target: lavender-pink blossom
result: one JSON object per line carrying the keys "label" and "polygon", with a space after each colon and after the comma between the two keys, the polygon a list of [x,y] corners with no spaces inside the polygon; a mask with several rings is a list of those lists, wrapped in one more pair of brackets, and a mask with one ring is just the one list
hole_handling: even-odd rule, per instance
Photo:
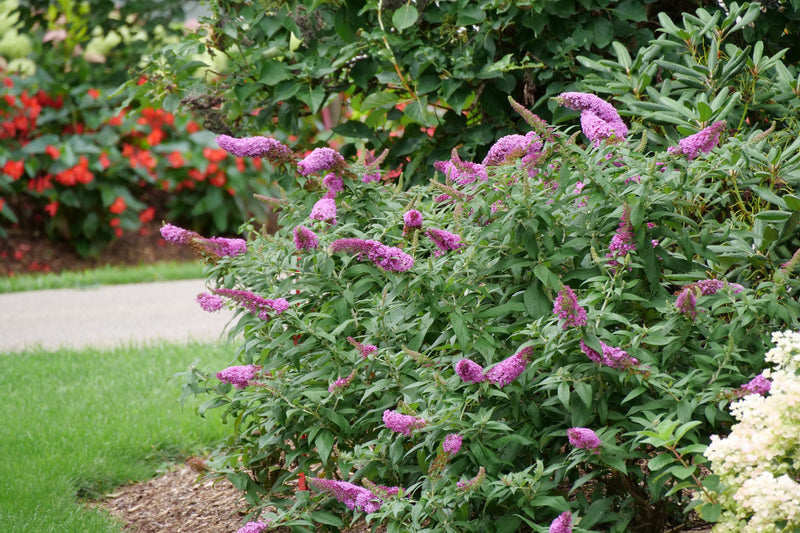
{"label": "lavender-pink blossom", "polygon": [[273,162],[286,162],[291,160],[295,157],[290,149],[275,139],[259,136],[240,138],[236,138],[226,135],[219,135],[216,139],[217,143],[221,148],[235,156],[257,158],[264,157]]}
{"label": "lavender-pink blossom", "polygon": [[352,510],[360,510],[367,513],[371,513],[376,511],[381,507],[382,501],[372,491],[349,482],[329,479],[317,478],[308,478],[309,483],[317,490],[329,494]]}
{"label": "lavender-pink blossom", "polygon": [[355,254],[358,259],[362,260],[366,257],[376,265],[387,271],[402,272],[406,271],[413,267],[414,259],[399,248],[385,245],[377,241],[352,238],[345,238],[334,241],[329,248],[332,253],[338,252],[342,252]]}
{"label": "lavender-pink blossom", "polygon": [[202,238],[198,239],[198,244],[205,252],[219,257],[226,256],[237,256],[246,253],[247,247],[245,240],[236,238],[213,237],[209,238]]}
{"label": "lavender-pink blossom", "polygon": [[473,478],[467,481],[457,481],[457,489],[464,491],[469,490],[478,486],[485,480],[486,476],[485,467],[481,466],[479,469],[478,474]]}
{"label": "lavender-pink blossom", "polygon": [[239,365],[229,367],[217,373],[216,376],[221,382],[232,384],[236,389],[243,389],[248,386],[261,368],[259,365]]}
{"label": "lavender-pink blossom", "polygon": [[395,432],[403,434],[407,436],[411,436],[413,430],[423,428],[426,424],[426,419],[403,414],[396,411],[386,409],[383,414],[383,422],[387,428]]}
{"label": "lavender-pink blossom", "polygon": [[627,354],[627,352],[620,348],[607,345],[600,340],[602,354],[591,348],[581,339],[580,342],[580,347],[583,352],[588,358],[597,363],[616,369],[623,369],[640,364],[637,359]]}
{"label": "lavender-pink blossom", "polygon": [[448,161],[438,161],[434,163],[434,168],[439,171],[444,173],[449,184],[451,182],[456,185],[463,186],[477,181],[484,182],[488,181],[488,174],[485,165],[461,160],[455,148],[451,153],[451,159]]}
{"label": "lavender-pink blossom", "polygon": [[270,521],[268,520],[266,523],[261,521],[249,522],[242,527],[238,529],[236,533],[260,533],[264,532],[267,528]]}
{"label": "lavender-pink blossom", "polygon": [[160,230],[162,237],[169,243],[177,245],[186,245],[189,241],[195,237],[199,237],[199,234],[171,224],[165,224]]}
{"label": "lavender-pink blossom", "polygon": [[626,204],[623,209],[623,212],[619,221],[618,228],[609,245],[609,252],[605,255],[612,260],[608,262],[613,270],[622,265],[617,260],[625,257],[628,253],[636,250],[632,225],[630,221],[630,207]]}
{"label": "lavender-pink blossom", "polygon": [[581,428],[575,427],[567,430],[568,439],[570,444],[574,447],[587,450],[593,451],[597,453],[602,444],[602,442],[594,431],[588,428]]}
{"label": "lavender-pink blossom", "polygon": [[406,233],[412,230],[417,230],[422,228],[423,219],[423,215],[419,211],[414,209],[410,209],[404,213],[403,218],[404,223],[404,227],[403,231]]}
{"label": "lavender-pink blossom", "polygon": [[459,434],[455,433],[451,433],[446,435],[443,443],[443,451],[451,455],[454,455],[459,452],[462,445],[463,437]]}
{"label": "lavender-pink blossom", "polygon": [[679,312],[680,312],[692,320],[695,320],[697,316],[696,303],[696,296],[692,287],[686,287],[681,291],[676,300],[675,305]]}
{"label": "lavender-pink blossom", "polygon": [[329,173],[323,178],[322,182],[323,186],[328,189],[327,197],[335,197],[338,193],[342,191],[344,187],[343,181],[341,177],[334,173]]}
{"label": "lavender-pink blossom", "polygon": [[356,348],[359,353],[360,353],[362,358],[365,358],[369,355],[377,351],[377,346],[370,344],[363,344],[357,341],[351,337],[347,337],[347,341]]}
{"label": "lavender-pink blossom", "polygon": [[762,374],[760,374],[746,384],[740,387],[736,393],[740,396],[744,396],[750,394],[757,394],[764,395],[770,391],[772,382]]}
{"label": "lavender-pink blossom", "polygon": [[315,172],[340,169],[344,167],[344,158],[336,151],[327,147],[316,148],[297,164],[299,173],[304,176],[308,175]]}
{"label": "lavender-pink blossom", "polygon": [[225,297],[235,302],[263,320],[268,320],[272,312],[277,315],[288,309],[289,305],[287,300],[283,298],[267,299],[250,291],[220,288],[212,290],[213,294]]}
{"label": "lavender-pink blossom", "polygon": [[328,389],[330,393],[338,392],[348,387],[352,381],[356,374],[355,368],[349,375],[343,378],[339,378],[329,385],[329,389]]}
{"label": "lavender-pink blossom", "polygon": [[315,203],[309,216],[310,219],[317,220],[325,222],[326,221],[334,225],[336,225],[337,207],[334,199],[329,197],[323,197]]}
{"label": "lavender-pink blossom", "polygon": [[482,163],[485,166],[496,166],[510,163],[533,153],[540,153],[542,149],[542,145],[538,135],[532,131],[524,135],[513,134],[502,137],[495,142],[488,152]]}
{"label": "lavender-pink blossom", "polygon": [[577,297],[574,292],[569,286],[565,285],[559,292],[555,300],[553,312],[559,319],[563,320],[562,328],[567,329],[571,327],[580,327],[586,325],[587,321],[587,314],[585,310],[578,302]]}
{"label": "lavender-pink blossom", "polygon": [[[561,104],[571,109],[581,111],[581,118],[582,128],[589,139],[595,142],[608,138],[623,139],[628,135],[628,129],[616,110],[612,105],[593,94],[577,92],[566,92],[560,94],[558,98]],[[589,130],[584,129],[584,121]]]}
{"label": "lavender-pink blossom", "polygon": [[313,231],[301,225],[295,227],[293,231],[294,241],[297,251],[304,251],[318,248],[319,242],[317,235]]}
{"label": "lavender-pink blossom", "polygon": [[223,307],[224,303],[223,299],[218,296],[205,292],[197,295],[196,300],[202,309],[208,312],[215,312],[221,310]]}
{"label": "lavender-pink blossom", "polygon": [[501,388],[511,383],[527,368],[528,360],[524,353],[520,352],[509,357],[490,368],[485,374],[487,379]]}
{"label": "lavender-pink blossom", "polygon": [[668,152],[676,154],[684,154],[689,161],[695,158],[701,153],[708,153],[718,145],[722,131],[726,128],[727,124],[725,121],[718,121],[697,133],[681,139],[678,146],[669,148]]}
{"label": "lavender-pink blossom", "polygon": [[552,522],[549,528],[548,533],[572,533],[572,516],[570,511],[565,511],[555,519]]}
{"label": "lavender-pink blossom", "polygon": [[486,379],[482,366],[469,359],[462,359],[455,366],[456,373],[464,382],[471,383],[479,383],[485,381]]}
{"label": "lavender-pink blossom", "polygon": [[449,251],[456,250],[465,245],[461,241],[461,237],[443,229],[429,228],[426,233],[428,236],[434,243],[438,249],[434,255],[441,255]]}

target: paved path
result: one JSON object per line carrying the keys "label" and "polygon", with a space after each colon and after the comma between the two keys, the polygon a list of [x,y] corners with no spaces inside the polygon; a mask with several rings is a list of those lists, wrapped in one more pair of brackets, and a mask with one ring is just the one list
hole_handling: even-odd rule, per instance
{"label": "paved path", "polygon": [[14,352],[37,346],[46,349],[56,349],[60,347],[78,348],[88,346],[107,347],[134,342],[151,342],[159,340],[182,342],[193,340],[210,341],[221,339],[227,323],[232,318],[232,312],[225,310],[212,314],[202,310],[195,301],[196,295],[204,290],[204,280],[175,281],[102,286],[94,288],[46,290],[0,294],[0,353]]}

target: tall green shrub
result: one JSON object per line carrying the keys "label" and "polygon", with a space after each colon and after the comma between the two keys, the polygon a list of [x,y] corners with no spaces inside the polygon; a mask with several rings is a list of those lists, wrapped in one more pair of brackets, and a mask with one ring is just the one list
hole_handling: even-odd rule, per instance
{"label": "tall green shrub", "polygon": [[[222,408],[232,424],[232,436],[212,462],[214,471],[240,487],[260,518],[304,532],[323,526],[333,531],[362,516],[393,531],[541,531],[568,511],[578,531],[664,531],[686,522],[693,491],[703,491],[700,469],[710,434],[723,432],[731,420],[725,408],[731,399],[755,389],[771,331],[798,327],[800,286],[795,275],[800,259],[798,178],[800,139],[783,144],[780,131],[733,136],[719,123],[662,150],[644,150],[647,131],[634,124],[630,133],[611,106],[590,94],[563,94],[556,103],[581,110],[581,130],[551,127],[511,100],[534,131],[500,139],[482,163],[471,162],[456,150],[436,167],[444,181],[404,188],[373,181],[374,167],[348,163],[330,148],[296,156],[271,138],[217,139],[229,151],[271,158],[285,174],[283,197],[266,200],[280,209],[280,229],[273,235],[250,231],[247,253],[222,258],[209,270],[209,292],[197,299],[210,312],[227,302],[239,311],[231,334],[244,336],[237,365],[214,374],[192,369],[186,389],[213,395],[203,408]],[[738,190],[759,172],[744,164],[774,145],[788,178],[775,203],[749,217],[737,217]],[[193,236],[169,225],[164,231],[176,243],[195,243]],[[713,521],[722,509],[713,497],[700,507],[704,517]]]}

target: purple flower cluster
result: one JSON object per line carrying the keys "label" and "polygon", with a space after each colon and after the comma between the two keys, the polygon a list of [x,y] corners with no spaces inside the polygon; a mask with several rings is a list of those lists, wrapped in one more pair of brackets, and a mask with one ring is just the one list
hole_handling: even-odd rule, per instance
{"label": "purple flower cluster", "polygon": [[746,384],[740,387],[736,392],[738,396],[743,396],[751,394],[757,394],[764,395],[770,391],[772,382],[762,374],[760,374]]}
{"label": "purple flower cluster", "polygon": [[496,364],[484,373],[487,379],[501,388],[511,383],[527,368],[528,360],[527,355],[530,351],[524,353],[522,351]]}
{"label": "purple flower cluster", "polygon": [[330,393],[338,392],[348,387],[352,381],[356,374],[355,368],[349,375],[343,378],[339,378],[335,380],[332,384],[330,384],[328,389]]}
{"label": "purple flower cluster", "polygon": [[587,321],[587,314],[585,309],[581,307],[574,292],[569,286],[565,285],[559,292],[555,300],[553,312],[558,316],[558,318],[564,321],[562,328],[567,329],[571,327],[580,327],[586,325]]}
{"label": "purple flower cluster", "polygon": [[618,226],[618,228],[609,245],[609,251],[605,256],[611,259],[610,263],[612,270],[622,265],[616,260],[624,257],[630,252],[636,250],[632,225],[630,221],[630,209],[628,205],[625,205]]}
{"label": "purple flower cluster", "polygon": [[260,533],[264,532],[267,528],[270,521],[268,519],[267,523],[260,521],[253,522],[249,522],[242,527],[238,529],[236,533]]}
{"label": "purple flower cluster", "polygon": [[443,451],[451,455],[454,455],[459,452],[462,445],[463,440],[462,436],[456,433],[451,433],[446,435],[443,443]]}
{"label": "purple flower cluster", "polygon": [[330,198],[334,198],[337,194],[343,190],[344,186],[343,181],[341,177],[334,173],[329,173],[323,178],[322,183],[324,187],[328,189],[328,193],[326,193],[325,197]]}
{"label": "purple flower cluster", "polygon": [[468,185],[476,181],[484,182],[488,181],[488,174],[484,165],[460,160],[454,150],[454,156],[451,160],[445,161],[438,161],[434,163],[434,168],[445,174],[448,181],[460,186]]}
{"label": "purple flower cluster", "polygon": [[602,354],[591,348],[581,339],[580,346],[582,351],[588,358],[597,363],[616,369],[623,369],[640,364],[637,359],[628,355],[627,352],[617,347],[612,347],[607,345],[601,341]]}
{"label": "purple flower cluster", "polygon": [[212,238],[200,238],[198,244],[208,253],[219,257],[226,256],[232,257],[246,253],[247,245],[245,240],[236,238],[210,237]]}
{"label": "purple flower cluster", "polygon": [[223,299],[218,296],[206,292],[197,294],[196,301],[204,311],[209,312],[215,312],[221,310],[223,307],[224,303]]}
{"label": "purple flower cluster", "polygon": [[240,365],[238,366],[231,366],[217,373],[216,376],[221,382],[232,384],[236,389],[243,389],[248,386],[255,376],[261,369],[261,367],[257,365]]}
{"label": "purple flower cluster", "polygon": [[295,227],[293,231],[294,242],[297,250],[300,251],[305,251],[318,248],[319,242],[317,235],[312,231],[301,225]]}
{"label": "purple flower cluster", "polygon": [[541,152],[543,147],[538,135],[532,131],[523,136],[516,134],[504,136],[497,140],[494,145],[490,148],[486,156],[482,162],[482,166],[496,166],[510,163],[521,158],[536,159]]}
{"label": "purple flower cluster", "polygon": [[718,121],[707,127],[697,133],[681,139],[678,146],[669,148],[668,152],[676,154],[684,154],[689,161],[695,158],[701,153],[708,153],[719,144],[722,131],[726,128],[727,124],[725,121]]}
{"label": "purple flower cluster", "polygon": [[385,245],[377,241],[354,238],[343,238],[335,241],[331,244],[330,249],[331,253],[340,252],[356,254],[357,258],[361,260],[365,257],[381,268],[387,271],[402,272],[406,271],[413,267],[414,263],[414,259],[399,248]]}
{"label": "purple flower cluster", "polygon": [[376,182],[381,180],[381,174],[378,165],[383,162],[383,161],[388,154],[388,149],[376,158],[372,152],[367,151],[364,158],[364,173],[361,180],[364,183]]}
{"label": "purple flower cluster", "polygon": [[572,516],[570,511],[565,511],[555,519],[554,519],[549,528],[548,533],[572,533]]}
{"label": "purple flower cluster", "polygon": [[449,251],[456,250],[464,245],[459,236],[448,231],[440,229],[431,228],[427,230],[426,234],[434,243],[438,249],[435,253],[435,255],[440,256]]}
{"label": "purple flower cluster", "polygon": [[220,288],[212,290],[213,294],[225,297],[235,302],[263,320],[268,320],[272,312],[277,315],[288,309],[289,305],[287,300],[283,298],[271,299],[267,299],[250,291]]}
{"label": "purple flower cluster", "polygon": [[200,235],[195,232],[181,228],[171,224],[165,224],[160,230],[162,237],[171,244],[178,245],[187,245],[194,237],[200,237]]}
{"label": "purple flower cluster", "polygon": [[351,337],[347,337],[347,341],[357,349],[361,355],[362,358],[365,358],[369,355],[377,351],[377,346],[370,344],[364,344],[360,343]]}
{"label": "purple flower cluster", "polygon": [[473,478],[467,481],[457,481],[457,488],[462,491],[469,490],[473,488],[478,486],[485,480],[486,476],[485,468],[482,465],[479,469],[478,474]]}
{"label": "purple flower cluster", "polygon": [[581,428],[575,427],[567,430],[568,439],[570,444],[574,447],[587,450],[594,451],[594,453],[599,453],[602,442],[594,431],[588,428]]}
{"label": "purple flower cluster", "polygon": [[294,157],[293,152],[286,146],[274,139],[261,136],[248,137],[244,138],[234,138],[227,135],[219,135],[216,139],[217,144],[224,150],[238,157],[244,157],[259,158],[264,157],[273,162],[286,162],[291,161]]}
{"label": "purple flower cluster", "polygon": [[679,312],[692,320],[695,320],[697,316],[696,303],[696,296],[692,287],[686,287],[678,295],[675,305]]}
{"label": "purple flower cluster", "polygon": [[566,92],[559,95],[558,100],[564,106],[574,110],[581,111],[581,124],[583,132],[596,146],[603,140],[608,139],[612,141],[624,139],[628,133],[628,129],[616,110],[612,105],[593,94],[577,92]]}
{"label": "purple flower cluster", "polygon": [[415,230],[418,230],[422,228],[423,218],[422,214],[418,210],[410,209],[404,213],[403,218],[404,226],[403,230],[403,234],[405,235]]}
{"label": "purple flower cluster", "polygon": [[335,170],[343,168],[345,163],[343,157],[336,151],[327,147],[316,148],[297,164],[299,173],[304,177],[315,172],[331,170]]}
{"label": "purple flower cluster", "polygon": [[734,283],[729,283],[725,281],[716,279],[708,279],[699,281],[694,284],[700,291],[700,295],[710,295],[715,294],[726,287],[731,289],[734,294],[738,294],[745,289],[742,285]]}
{"label": "purple flower cluster", "polygon": [[[367,488],[361,487],[349,482],[318,478],[308,478],[309,483],[317,490],[329,494],[352,510],[360,510],[367,513],[372,513],[378,511],[382,504],[382,498]],[[400,488],[394,487],[390,488],[386,487],[384,492],[388,495],[396,495]]]}
{"label": "purple flower cluster", "polygon": [[469,359],[462,359],[456,364],[455,369],[456,373],[464,382],[471,383],[479,383],[484,381],[487,379],[484,373],[484,370],[482,366]]}
{"label": "purple flower cluster", "polygon": [[337,207],[335,201],[333,198],[326,196],[316,202],[312,208],[309,218],[315,220],[326,221],[333,225],[336,225]]}
{"label": "purple flower cluster", "polygon": [[395,432],[403,434],[407,436],[411,436],[413,430],[423,428],[426,424],[426,419],[403,414],[396,411],[386,409],[383,414],[383,422],[387,428]]}

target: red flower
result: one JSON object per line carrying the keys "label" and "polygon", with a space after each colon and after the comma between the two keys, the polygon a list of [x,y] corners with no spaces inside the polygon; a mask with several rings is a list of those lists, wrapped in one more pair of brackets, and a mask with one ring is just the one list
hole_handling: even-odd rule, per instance
{"label": "red flower", "polygon": [[24,173],[24,163],[22,160],[18,161],[8,160],[3,167],[3,173],[11,177],[15,181],[19,179]]}
{"label": "red flower", "polygon": [[209,181],[210,184],[217,187],[223,187],[226,183],[226,177],[224,172],[220,171],[213,176]]}
{"label": "red flower", "polygon": [[8,88],[12,88],[14,85],[12,78],[6,77],[3,80],[4,85]]}
{"label": "red flower", "polygon": [[110,207],[109,206],[109,211],[114,214],[120,214],[125,211],[126,207],[125,200],[121,197],[117,197]]}
{"label": "red flower", "polygon": [[45,152],[54,160],[59,158],[60,157],[60,153],[59,149],[54,146],[50,145],[47,145]]}
{"label": "red flower", "polygon": [[54,200],[47,204],[44,209],[52,218],[56,215],[59,205],[58,201]]}
{"label": "red flower", "polygon": [[3,97],[6,102],[8,106],[15,107],[16,105],[16,98],[14,95],[10,94],[5,94]]}
{"label": "red flower", "polygon": [[100,94],[100,92],[95,88],[91,88],[89,89],[88,89],[87,93],[91,98],[95,99],[99,98]]}
{"label": "red flower", "polygon": [[173,168],[178,168],[184,165],[185,163],[181,153],[177,151],[173,151],[166,157]]}
{"label": "red flower", "polygon": [[222,161],[228,156],[228,152],[222,149],[213,149],[206,146],[203,150],[203,154],[206,159],[213,163],[217,163]]}
{"label": "red flower", "polygon": [[139,213],[140,222],[145,223],[149,222],[154,219],[155,213],[155,207],[149,207]]}
{"label": "red flower", "polygon": [[200,126],[195,122],[190,120],[187,124],[186,129],[187,133],[191,134],[196,132],[200,130]]}
{"label": "red flower", "polygon": [[110,160],[107,154],[108,153],[103,152],[98,158],[99,162],[103,169],[107,169],[110,165]]}
{"label": "red flower", "polygon": [[115,217],[116,218],[112,218],[109,222],[109,226],[113,228],[118,228],[121,222],[121,221],[119,218]]}
{"label": "red flower", "polygon": [[118,114],[113,117],[108,121],[109,125],[117,127],[122,125],[123,120],[125,115],[125,111],[123,110]]}
{"label": "red flower", "polygon": [[0,198],[0,211],[2,211],[5,204],[5,200],[2,198]]}
{"label": "red flower", "polygon": [[160,144],[164,138],[164,134],[163,130],[157,128],[152,130],[152,132],[147,136],[146,140],[149,145],[154,146]]}

